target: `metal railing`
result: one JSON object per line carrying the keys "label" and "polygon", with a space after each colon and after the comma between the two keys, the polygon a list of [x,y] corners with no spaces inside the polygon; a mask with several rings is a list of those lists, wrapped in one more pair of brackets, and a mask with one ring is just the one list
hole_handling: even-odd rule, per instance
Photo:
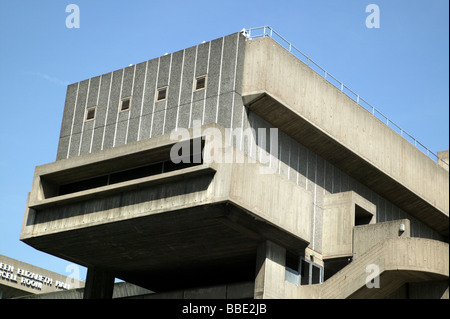
{"label": "metal railing", "polygon": [[434,153],[410,134],[405,131],[399,126],[353,91],[342,82],[338,80],[309,57],[297,48],[290,42],[270,27],[268,26],[263,26],[261,27],[243,29],[242,32],[248,40],[269,36],[317,73],[353,100],[364,109],[404,138],[429,157],[439,163],[439,161],[449,166],[449,164],[440,158]]}

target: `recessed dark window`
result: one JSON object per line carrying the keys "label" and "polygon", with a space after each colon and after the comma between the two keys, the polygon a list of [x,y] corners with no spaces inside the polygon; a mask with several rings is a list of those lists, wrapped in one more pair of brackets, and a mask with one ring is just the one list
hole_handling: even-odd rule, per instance
{"label": "recessed dark window", "polygon": [[317,284],[321,283],[321,269],[315,265],[312,265],[311,283],[312,284]]}
{"label": "recessed dark window", "polygon": [[92,106],[94,107],[87,108],[86,111],[86,116],[85,120],[87,121],[89,120],[93,120],[95,118],[96,112],[96,106]]}
{"label": "recessed dark window", "polygon": [[304,259],[302,259],[300,265],[300,279],[301,285],[307,285],[311,282],[309,282],[310,272],[309,262]]}
{"label": "recessed dark window", "polygon": [[293,253],[289,251],[286,251],[286,259],[285,266],[290,268],[293,270],[298,271],[299,269],[299,256],[298,256]]}
{"label": "recessed dark window", "polygon": [[171,159],[124,170],[109,173],[99,176],[61,185],[59,187],[59,195],[64,195],[87,190],[99,187],[106,186],[137,179],[175,171],[203,164],[203,159],[200,155],[203,151],[204,144],[203,143],[199,154],[191,150],[190,154],[183,158],[181,162],[176,164]]}
{"label": "recessed dark window", "polygon": [[131,105],[131,97],[127,97],[129,98],[125,98],[121,100],[120,111],[125,111],[129,109]]}
{"label": "recessed dark window", "polygon": [[156,97],[157,101],[161,101],[166,99],[167,97],[167,87],[168,89],[167,85],[166,87],[159,88],[157,91],[157,95]]}
{"label": "recessed dark window", "polygon": [[201,90],[206,88],[206,83],[207,75],[204,75],[197,77],[195,83],[195,90]]}

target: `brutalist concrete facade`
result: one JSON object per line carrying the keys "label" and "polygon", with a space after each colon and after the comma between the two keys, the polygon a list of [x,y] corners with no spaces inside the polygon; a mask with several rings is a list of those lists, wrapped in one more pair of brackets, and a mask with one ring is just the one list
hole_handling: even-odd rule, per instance
{"label": "brutalist concrete facade", "polygon": [[[57,157],[57,160],[70,158],[169,133],[176,128],[190,128],[195,120],[199,120],[203,123],[217,123],[225,127],[240,127],[242,123],[242,114],[243,108],[241,95],[243,66],[245,50],[245,37],[235,34],[180,51],[77,83],[68,86]],[[206,89],[195,91],[194,86],[195,77],[207,75]],[[86,108],[97,106],[97,116],[91,121],[84,121]],[[125,112],[119,110],[120,99],[131,97],[131,108]],[[164,87],[168,88],[167,98],[161,101],[156,101],[156,90]]]}
{"label": "brutalist concrete facade", "polygon": [[[89,268],[84,298],[110,297],[115,277],[157,292],[146,297],[189,298],[211,296],[217,298],[406,298],[448,298],[448,235],[449,187],[448,170],[429,158],[268,37],[249,39],[241,32],[221,38],[68,86],[56,163],[37,166],[25,214],[21,240],[40,250]],[[186,144],[194,153],[201,148],[203,155],[201,162],[173,164],[170,150]],[[379,286],[372,288],[367,282],[371,267],[378,272]],[[225,161],[231,150],[233,161]]]}

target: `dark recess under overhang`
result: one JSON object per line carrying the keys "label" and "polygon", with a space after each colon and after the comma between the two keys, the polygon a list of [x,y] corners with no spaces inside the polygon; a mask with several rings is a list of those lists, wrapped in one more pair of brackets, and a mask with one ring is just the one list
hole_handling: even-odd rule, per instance
{"label": "dark recess under overhang", "polygon": [[243,96],[245,106],[253,112],[284,132],[291,137],[317,154],[347,174],[376,192],[380,195],[447,238],[449,234],[449,219],[445,214],[401,184],[339,143],[330,136],[319,130],[298,114],[292,111],[267,93]]}

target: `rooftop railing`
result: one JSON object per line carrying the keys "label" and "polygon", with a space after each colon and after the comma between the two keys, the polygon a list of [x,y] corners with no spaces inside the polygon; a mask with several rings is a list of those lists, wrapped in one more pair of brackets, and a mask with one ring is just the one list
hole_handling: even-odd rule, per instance
{"label": "rooftop railing", "polygon": [[399,126],[353,91],[342,82],[337,79],[326,70],[319,65],[308,56],[297,48],[290,42],[274,30],[269,26],[264,26],[260,27],[244,29],[241,31],[248,40],[264,37],[270,37],[308,66],[317,73],[353,100],[359,105],[367,111],[416,147],[429,157],[438,163],[441,162],[448,166],[450,165],[439,157],[428,148],[411,135],[405,131]]}

